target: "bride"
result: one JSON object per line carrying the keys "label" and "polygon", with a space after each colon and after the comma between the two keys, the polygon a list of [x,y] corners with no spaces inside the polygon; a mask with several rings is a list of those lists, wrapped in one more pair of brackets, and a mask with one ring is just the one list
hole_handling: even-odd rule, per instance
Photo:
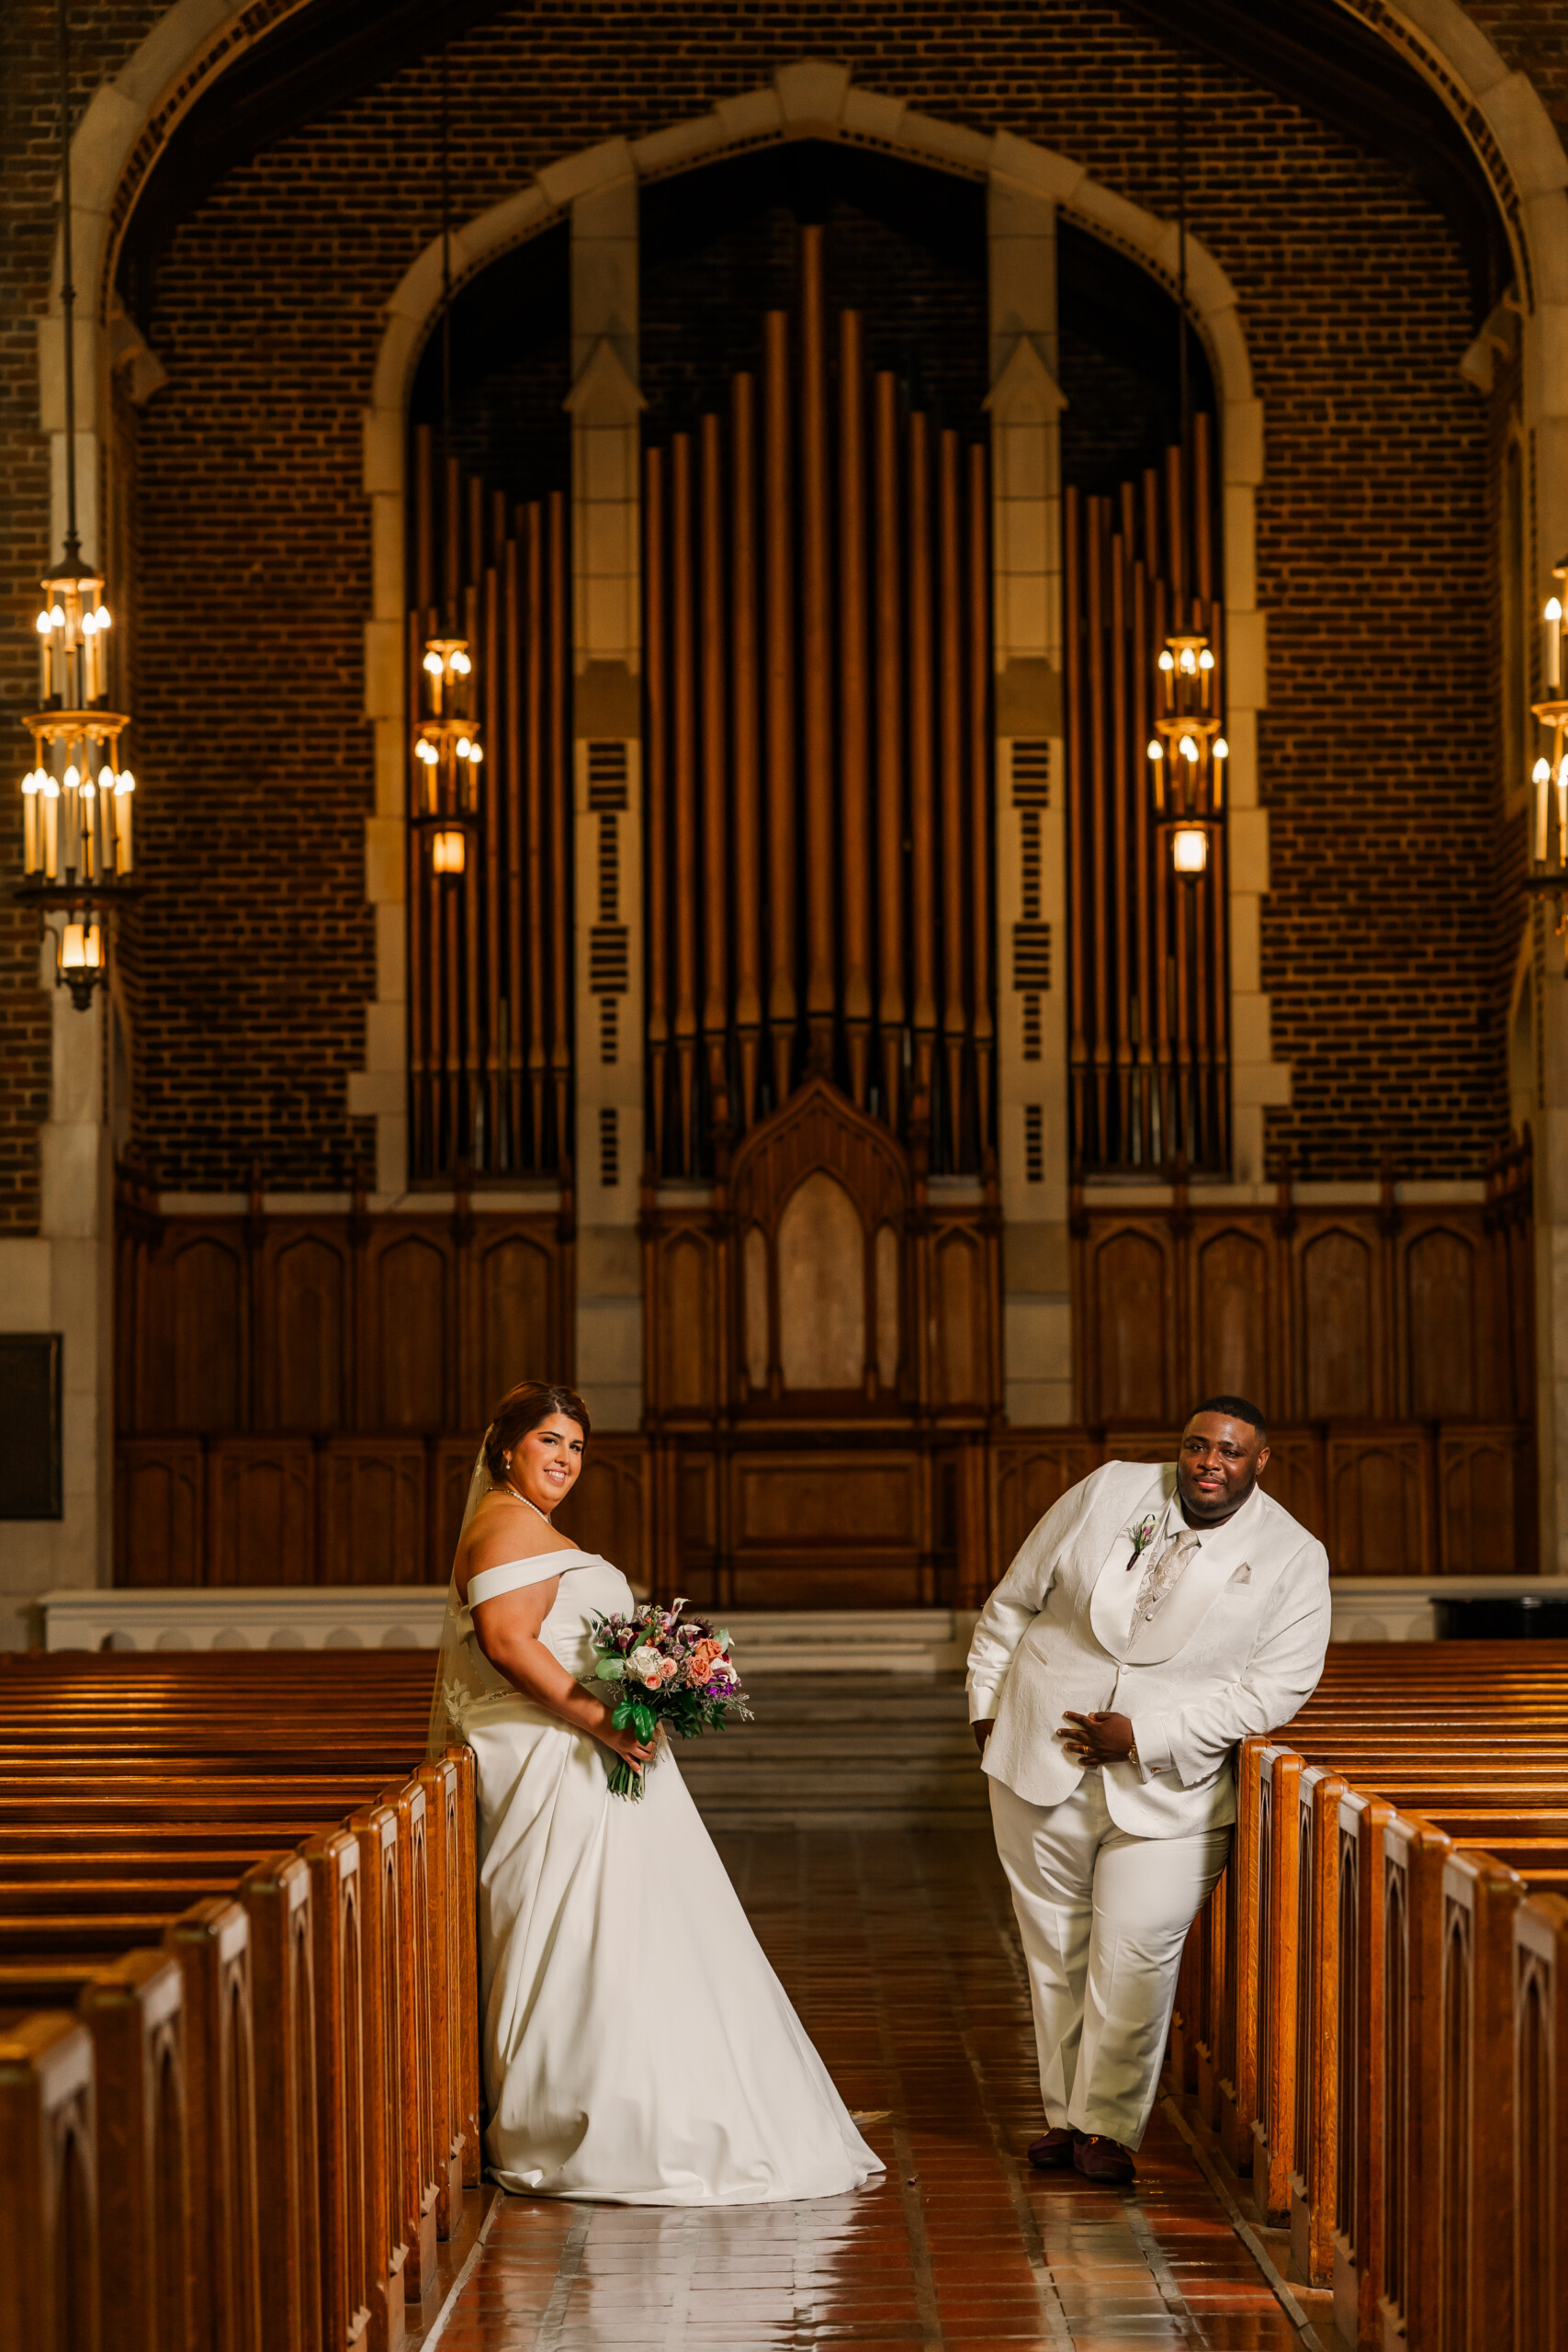
{"label": "bride", "polygon": [[[549,1521],[581,1471],[590,1416],[570,1389],[528,1383],[505,1396],[486,1433],[456,1555],[432,1723],[432,1753],[457,1736],[477,1758],[480,1952],[489,2170],[510,2191],[632,2204],[692,2205],[814,2198],[849,2190],[880,2171],[759,1945],[667,1747],[644,1746],[577,1677],[591,1668],[590,1617],[635,1605],[627,1581],[607,1560],[575,1548]],[[647,1773],[645,1794],[636,1804],[608,1792],[608,1749]]]}

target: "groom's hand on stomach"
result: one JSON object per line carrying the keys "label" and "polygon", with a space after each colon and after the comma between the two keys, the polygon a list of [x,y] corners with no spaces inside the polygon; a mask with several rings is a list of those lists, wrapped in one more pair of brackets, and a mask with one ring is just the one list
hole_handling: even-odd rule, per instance
{"label": "groom's hand on stomach", "polygon": [[1075,1763],[1103,1765],[1123,1760],[1134,1755],[1134,1734],[1132,1720],[1119,1713],[1100,1712],[1088,1713],[1067,1711],[1055,1736],[1062,1740],[1066,1753]]}

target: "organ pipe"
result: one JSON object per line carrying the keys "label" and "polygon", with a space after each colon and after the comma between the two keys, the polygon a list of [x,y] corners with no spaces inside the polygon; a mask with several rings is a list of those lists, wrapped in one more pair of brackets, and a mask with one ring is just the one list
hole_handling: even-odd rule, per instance
{"label": "organ pipe", "polygon": [[789,1094],[797,1001],[795,984],[795,673],[791,493],[792,394],[787,314],[773,311],[764,316],[764,479],[762,498],[766,588],[766,722],[768,800],[770,973],[768,1020],[774,1104],[782,1103]]}
{"label": "organ pipe", "polygon": [[647,1017],[655,1167],[663,1164],[668,1087],[669,1017],[669,774],[668,770],[669,676],[665,600],[667,557],[665,524],[663,452],[649,448],[644,458],[644,654],[646,668],[645,773],[647,779],[647,822],[649,966]]}
{"label": "organ pipe", "polygon": [[843,1005],[852,1099],[863,1110],[866,1103],[871,1020],[869,824],[870,820],[870,728],[866,590],[865,399],[863,322],[857,311],[840,313],[839,358],[840,673],[840,746],[842,847],[843,933]]}
{"label": "organ pipe", "polygon": [[697,808],[694,585],[692,570],[693,500],[690,435],[679,433],[671,444],[671,641],[675,930],[676,933],[674,1023],[682,1161],[691,1163],[697,1013]]}
{"label": "organ pipe", "polygon": [[958,1138],[967,1027],[964,1002],[965,941],[964,928],[965,820],[967,805],[964,696],[964,585],[961,562],[960,466],[958,435],[951,429],[942,432],[939,446],[940,562],[940,662],[939,752],[942,856],[942,928],[943,960],[942,1027],[944,1053],[944,1125],[950,1149]]}
{"label": "organ pipe", "polygon": [[1173,632],[1223,643],[1223,611],[1216,591],[1214,482],[1211,420],[1197,416],[1189,439],[1109,497],[1067,492],[1064,503],[1070,931],[1069,1064],[1073,1159],[1085,1170],[1224,1170],[1229,1156],[1229,1022],[1224,837],[1218,828],[1218,766],[1198,817],[1210,820],[1213,849],[1203,872],[1177,875],[1167,844],[1171,816],[1179,812],[1165,761],[1147,757],[1151,731],[1168,726],[1153,656]]}
{"label": "organ pipe", "polygon": [[900,1071],[906,1012],[904,980],[904,737],[898,387],[894,374],[882,370],[874,379],[874,496],[875,502],[877,822],[879,983],[878,1006],[883,1052],[883,1118],[897,1125],[901,1105]]}
{"label": "organ pipe", "polygon": [[731,383],[732,530],[731,591],[734,703],[734,899],[736,917],[736,1023],[739,1035],[740,1074],[739,1125],[744,1128],[755,1115],[758,1097],[758,1052],[761,1018],[761,739],[758,692],[755,378],[738,372]]}
{"label": "organ pipe", "polygon": [[[935,426],[890,370],[868,370],[865,322],[855,311],[827,318],[821,232],[802,232],[799,316],[763,314],[760,375],[737,374],[723,402],[647,456],[645,538],[649,868],[649,1067],[655,1168],[671,1177],[717,1171],[729,1136],[780,1105],[808,1072],[822,1071],[942,1169],[979,1170],[989,1149],[995,1016],[991,940],[989,490],[985,446]],[[682,1071],[687,1039],[701,1047],[693,1080],[668,1070],[671,1042]]]}
{"label": "organ pipe", "polygon": [[921,1130],[929,1126],[931,1074],[937,1018],[935,996],[935,955],[937,930],[934,859],[935,771],[931,565],[931,477],[929,420],[918,411],[908,420],[908,735],[914,1080],[913,1121]]}
{"label": "organ pipe", "polygon": [[832,641],[827,368],[822,228],[813,224],[801,231],[801,382],[802,628],[807,871],[810,884],[805,895],[808,943],[807,1007],[813,1069],[829,1068],[834,1001],[834,906],[827,880],[832,866]]}
{"label": "organ pipe", "polygon": [[724,530],[725,487],[721,419],[710,413],[702,419],[701,450],[702,749],[702,824],[705,986],[702,1027],[707,1058],[710,1109],[716,1127],[727,1133],[728,1123],[726,1069],[728,958],[726,670]]}
{"label": "organ pipe", "polygon": [[[417,601],[408,616],[409,708],[418,710],[422,649],[446,620],[461,627],[480,662],[479,718],[491,755],[481,770],[467,853],[449,868],[423,856],[410,860],[408,903],[411,1180],[419,1184],[473,1174],[502,1179],[562,1173],[570,1159],[570,867],[566,855],[570,746],[566,508],[562,495],[517,506],[453,462],[438,463],[427,430],[413,435],[411,570]],[[411,759],[410,813],[440,816],[434,771]]]}
{"label": "organ pipe", "polygon": [[990,727],[991,637],[989,587],[988,492],[985,448],[977,442],[970,444],[968,472],[968,607],[969,835],[971,1009],[976,1054],[976,1123],[979,1138],[991,1132],[991,1062],[995,1036],[991,998]]}
{"label": "organ pipe", "polygon": [[556,1135],[564,1139],[570,1132],[571,1061],[571,941],[570,780],[571,730],[569,724],[570,673],[567,616],[571,610],[566,494],[558,489],[548,497],[548,615],[550,829],[552,898],[550,937],[552,953],[551,998],[553,1012],[551,1058]]}

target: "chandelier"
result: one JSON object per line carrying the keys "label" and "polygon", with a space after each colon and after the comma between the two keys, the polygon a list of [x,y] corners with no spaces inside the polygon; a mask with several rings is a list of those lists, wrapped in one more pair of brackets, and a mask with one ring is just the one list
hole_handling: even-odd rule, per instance
{"label": "chandelier", "polygon": [[[1555,908],[1557,931],[1564,939],[1564,963],[1568,971],[1568,702],[1563,690],[1564,605],[1568,602],[1568,555],[1553,570],[1561,590],[1548,599],[1542,613],[1545,697],[1532,705],[1532,714],[1543,728],[1551,729],[1551,754],[1537,757],[1531,777],[1535,794],[1530,842],[1531,864],[1524,883],[1527,893],[1550,899]],[[1551,855],[1552,801],[1556,802],[1555,856]]]}
{"label": "chandelier", "polygon": [[56,985],[67,988],[75,1009],[85,1011],[107,973],[108,909],[126,890],[133,862],[133,775],[119,763],[127,715],[111,707],[108,654],[112,616],[104,599],[105,581],[82,557],[77,526],[73,272],[72,268],[68,23],[64,0],[58,11],[62,263],[62,301],[64,364],[67,518],[62,560],[42,583],[42,605],[37,617],[40,666],[39,707],[22,721],[32,735],[32,763],[22,781],[24,882],[16,895],[60,919],[45,924],[55,939]]}
{"label": "chandelier", "polygon": [[[448,885],[467,871],[468,837],[478,831],[479,771],[484,756],[476,708],[476,684],[470,642],[458,629],[455,607],[456,582],[448,579],[443,624],[423,645],[419,676],[419,711],[413,731],[412,824],[416,839],[428,841],[432,872]],[[445,43],[441,54],[439,136],[441,179],[442,295],[442,445],[447,492],[450,496],[451,406],[451,243],[449,59]]]}

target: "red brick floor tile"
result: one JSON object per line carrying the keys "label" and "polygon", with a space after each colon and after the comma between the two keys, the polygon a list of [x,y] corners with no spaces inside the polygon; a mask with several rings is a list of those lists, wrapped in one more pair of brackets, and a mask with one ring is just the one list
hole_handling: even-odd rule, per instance
{"label": "red brick floor tile", "polygon": [[726,1837],[720,1845],[759,1934],[849,2103],[879,2115],[865,2130],[888,2172],[855,2195],[793,2205],[721,2209],[577,2208],[507,2199],[433,2352],[1156,2352],[1160,2347],[1206,2346],[1209,2352],[1300,2352],[1301,2339],[1208,2189],[1183,2139],[1157,2109],[1131,2190],[1106,2190],[1070,2173],[1033,2173],[1023,2153],[1041,2127],[1027,1992],[1000,1871],[981,1840],[937,1833],[881,1837],[818,1833]]}

